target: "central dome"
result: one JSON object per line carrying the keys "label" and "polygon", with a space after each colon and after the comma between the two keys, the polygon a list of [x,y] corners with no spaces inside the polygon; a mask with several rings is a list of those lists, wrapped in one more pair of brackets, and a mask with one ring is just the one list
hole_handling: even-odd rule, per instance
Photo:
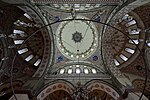
{"label": "central dome", "polygon": [[[78,19],[87,19],[87,18],[82,16],[78,16],[75,18],[79,20],[74,20],[62,22],[59,26],[56,33],[57,35],[57,45],[60,51],[63,55],[69,59],[74,60],[84,60],[91,56],[96,50],[98,43],[98,39],[97,30],[94,24],[93,23],[88,21],[80,20]],[[70,19],[73,17],[69,17],[66,19]]]}

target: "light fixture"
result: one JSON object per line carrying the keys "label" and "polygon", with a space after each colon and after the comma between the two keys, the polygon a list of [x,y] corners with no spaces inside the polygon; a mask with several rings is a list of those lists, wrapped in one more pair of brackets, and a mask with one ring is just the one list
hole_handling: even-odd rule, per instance
{"label": "light fixture", "polygon": [[[77,84],[77,85],[71,97],[72,97],[73,100],[97,100],[96,96],[94,96],[90,95],[90,91],[85,88],[85,87],[81,85],[80,80]],[[101,99],[100,98],[100,100],[101,100]]]}

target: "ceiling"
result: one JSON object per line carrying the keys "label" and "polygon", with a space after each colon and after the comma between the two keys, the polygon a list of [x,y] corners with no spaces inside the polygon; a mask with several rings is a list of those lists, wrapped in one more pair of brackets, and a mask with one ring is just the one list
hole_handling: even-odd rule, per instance
{"label": "ceiling", "polygon": [[[148,3],[139,5],[132,7],[129,5],[133,4],[127,0],[100,0],[96,0],[91,3],[81,3],[79,0],[75,3],[71,0],[66,1],[73,3],[69,4],[62,0],[58,1],[50,0],[52,1],[36,0],[30,0],[26,2],[22,1],[19,2],[11,0],[9,5],[7,0],[1,3],[0,12],[2,15],[0,18],[0,37],[2,37],[0,41],[0,58],[2,59],[0,63],[1,67],[1,79],[0,84],[11,81],[7,79],[13,77],[13,80],[20,80],[24,82],[23,88],[34,88],[36,96],[42,88],[43,88],[48,84],[58,79],[63,80],[75,85],[79,81],[84,85],[93,79],[104,80],[114,85],[112,79],[123,77],[127,78],[136,88],[144,89],[138,84],[144,84],[145,77],[148,73],[147,80],[150,78],[147,66],[149,64],[147,59],[144,58],[143,50],[149,53],[150,47],[150,36],[148,33],[150,20],[150,8]],[[58,100],[66,95],[70,98],[68,93],[62,90],[58,90],[46,96],[45,100],[49,100],[54,97]],[[110,95],[103,91],[99,90],[94,90],[90,93],[98,98],[102,97],[114,100]],[[149,85],[145,85],[147,92],[148,90]],[[39,87],[36,91],[37,85],[34,84],[39,84]],[[43,79],[45,81],[39,81],[39,79]],[[60,97],[56,96],[60,94]],[[147,96],[150,95],[146,93]]]}

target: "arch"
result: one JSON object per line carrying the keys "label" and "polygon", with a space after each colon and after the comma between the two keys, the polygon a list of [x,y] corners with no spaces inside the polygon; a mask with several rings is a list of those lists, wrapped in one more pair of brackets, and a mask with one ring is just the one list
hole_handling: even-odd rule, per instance
{"label": "arch", "polygon": [[88,91],[92,91],[97,89],[98,90],[104,91],[105,92],[111,96],[116,100],[119,98],[119,94],[114,87],[110,84],[106,82],[98,80],[94,80],[89,82],[85,85]]}
{"label": "arch", "polygon": [[37,99],[38,100],[42,100],[47,96],[52,93],[58,90],[63,90],[67,92],[68,94],[72,94],[74,89],[74,86],[68,82],[62,80],[59,80],[55,81],[55,83],[53,83],[45,88],[38,94]]}

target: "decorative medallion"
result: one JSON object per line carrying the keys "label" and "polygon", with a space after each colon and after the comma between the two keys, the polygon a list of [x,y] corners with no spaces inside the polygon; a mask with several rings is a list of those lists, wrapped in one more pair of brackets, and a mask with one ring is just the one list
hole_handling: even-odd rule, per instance
{"label": "decorative medallion", "polygon": [[83,40],[82,34],[76,31],[73,35],[72,33],[72,39],[75,43],[80,42],[81,42],[82,38]]}

